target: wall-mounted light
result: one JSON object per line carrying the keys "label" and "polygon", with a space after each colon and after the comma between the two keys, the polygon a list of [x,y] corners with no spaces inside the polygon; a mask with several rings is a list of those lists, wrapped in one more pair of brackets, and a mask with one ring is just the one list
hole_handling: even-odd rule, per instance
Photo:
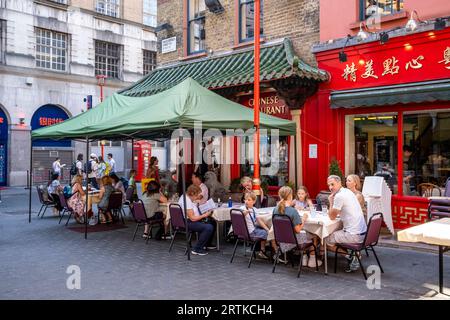
{"label": "wall-mounted light", "polygon": [[434,23],[434,30],[441,30],[445,29],[446,25],[446,20],[448,19],[442,18],[437,18]]}
{"label": "wall-mounted light", "polygon": [[19,117],[19,125],[25,125],[25,118],[21,117],[20,119]]}
{"label": "wall-mounted light", "polygon": [[384,44],[388,42],[389,38],[389,36],[387,32],[381,32],[379,35],[379,39],[381,44]]}
{"label": "wall-mounted light", "polygon": [[363,41],[367,39],[369,35],[364,29],[363,31],[363,25],[364,25],[366,29],[368,27],[362,22],[360,22],[360,29],[356,36],[358,42],[359,41]]}
{"label": "wall-mounted light", "polygon": [[342,62],[346,62],[347,60],[347,55],[344,51],[345,48],[348,43],[348,42],[351,38],[351,35],[347,35],[347,38],[344,45],[342,49],[339,53],[339,61]]}
{"label": "wall-mounted light", "polygon": [[408,21],[405,26],[406,31],[411,32],[416,30],[418,26],[418,22],[413,18],[415,12],[416,18],[420,20],[418,17],[417,11],[415,10],[413,10],[410,15],[410,19]]}
{"label": "wall-mounted light", "polygon": [[163,30],[168,30],[168,31],[173,29],[173,26],[171,24],[167,23],[164,23],[160,25],[155,28],[155,32],[159,32]]}
{"label": "wall-mounted light", "polygon": [[206,7],[211,11],[209,12],[216,13],[214,14],[220,13],[224,11],[224,9],[219,0],[205,0],[205,3]]}

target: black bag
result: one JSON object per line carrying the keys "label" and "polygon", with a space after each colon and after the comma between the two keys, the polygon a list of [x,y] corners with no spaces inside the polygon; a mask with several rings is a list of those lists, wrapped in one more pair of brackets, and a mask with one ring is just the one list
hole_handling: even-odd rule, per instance
{"label": "black bag", "polygon": [[86,168],[85,172],[88,174],[92,173],[92,161],[90,160],[86,163],[85,170]]}
{"label": "black bag", "polygon": [[77,163],[77,161],[75,161],[74,163],[73,161],[70,171],[70,175],[77,175],[78,173],[78,169],[76,165]]}

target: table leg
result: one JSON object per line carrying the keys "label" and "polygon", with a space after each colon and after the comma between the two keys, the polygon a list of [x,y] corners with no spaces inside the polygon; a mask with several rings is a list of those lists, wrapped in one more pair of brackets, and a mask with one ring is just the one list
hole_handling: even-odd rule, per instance
{"label": "table leg", "polygon": [[217,244],[217,251],[220,251],[220,244],[219,237],[220,239],[220,234],[219,230],[221,226],[221,221],[217,221],[216,224],[216,228]]}
{"label": "table leg", "polygon": [[327,265],[328,267],[327,260],[327,244],[326,239],[323,240],[324,248],[324,263],[325,275],[328,275],[328,270]]}
{"label": "table leg", "polygon": [[443,246],[439,246],[439,291],[442,295],[443,293],[443,250],[444,252]]}

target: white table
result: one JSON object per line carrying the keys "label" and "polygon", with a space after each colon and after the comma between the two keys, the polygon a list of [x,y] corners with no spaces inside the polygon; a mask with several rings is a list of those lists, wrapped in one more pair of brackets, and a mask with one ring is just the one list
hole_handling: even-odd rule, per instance
{"label": "white table", "polygon": [[444,218],[438,220],[432,221],[400,231],[397,234],[399,241],[406,242],[420,242],[428,244],[437,245],[439,248],[439,292],[443,294],[443,253],[450,250],[450,218]]}
{"label": "white table", "polygon": [[228,207],[227,203],[222,205],[222,206],[217,208],[213,210],[211,217],[215,220],[217,224],[216,229],[216,237],[217,241],[216,242],[218,252],[220,249],[220,232],[219,228],[224,222],[232,220],[231,219],[231,210],[234,209],[238,209],[244,204],[240,203],[233,203],[233,207]]}

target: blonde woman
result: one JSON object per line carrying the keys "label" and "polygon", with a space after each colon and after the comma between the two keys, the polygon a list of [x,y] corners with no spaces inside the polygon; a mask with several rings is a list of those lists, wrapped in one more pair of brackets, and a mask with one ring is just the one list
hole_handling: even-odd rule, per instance
{"label": "blonde woman", "polygon": [[71,185],[72,189],[72,195],[67,202],[69,206],[73,209],[75,218],[78,223],[83,223],[83,219],[85,206],[85,193],[82,187],[82,179],[83,179],[81,175],[77,174],[72,179]]}
{"label": "blonde woman", "polygon": [[[295,233],[298,243],[301,244],[309,242],[313,239],[313,236],[306,232],[302,231],[304,224],[308,219],[309,215],[305,211],[302,218],[296,209],[292,207],[294,195],[293,191],[289,186],[285,186],[280,189],[278,193],[280,201],[275,209],[274,208],[273,214],[286,215],[290,217],[292,224],[293,229]],[[308,262],[308,256],[304,254],[302,264],[311,267],[316,267],[315,259],[314,254],[314,250],[310,250],[310,258]],[[282,252],[286,252],[294,248],[296,245],[289,244],[285,244],[281,243],[280,246]],[[318,260],[318,267],[323,263],[319,260]]]}
{"label": "blonde woman", "polygon": [[361,184],[359,176],[355,174],[351,174],[347,176],[346,180],[346,184],[347,188],[355,194],[363,212],[363,213],[366,218],[367,213],[366,204],[363,196],[361,192],[362,188],[361,189]]}

